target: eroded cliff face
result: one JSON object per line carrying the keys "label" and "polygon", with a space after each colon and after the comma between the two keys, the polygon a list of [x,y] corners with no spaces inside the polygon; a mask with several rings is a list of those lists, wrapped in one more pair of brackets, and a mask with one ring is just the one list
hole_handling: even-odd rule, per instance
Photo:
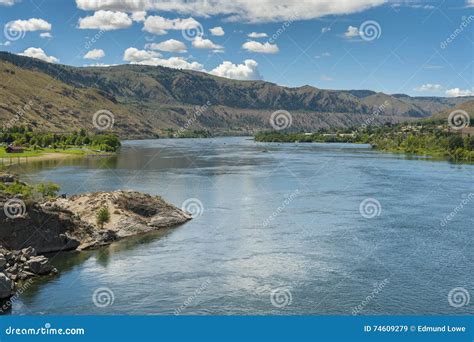
{"label": "eroded cliff face", "polygon": [[86,229],[85,224],[78,219],[72,212],[58,208],[51,209],[42,207],[39,203],[29,200],[24,200],[16,198],[24,203],[24,207],[18,207],[18,214],[12,215],[8,215],[8,206],[10,205],[12,198],[6,195],[0,193],[0,224],[0,244],[11,250],[19,250],[28,247],[32,247],[39,253],[44,253],[65,250],[71,250],[77,248],[80,242],[72,236],[73,231]]}

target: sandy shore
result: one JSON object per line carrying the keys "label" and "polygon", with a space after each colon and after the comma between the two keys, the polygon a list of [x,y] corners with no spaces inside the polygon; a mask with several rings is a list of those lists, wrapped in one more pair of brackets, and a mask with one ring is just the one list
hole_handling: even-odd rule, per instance
{"label": "sandy shore", "polygon": [[45,153],[40,155],[34,156],[24,156],[4,157],[0,157],[0,166],[4,165],[5,166],[14,165],[20,163],[24,163],[40,161],[55,160],[59,160],[69,158],[80,158],[88,156],[88,154],[80,154],[64,153],[59,152],[55,153]]}

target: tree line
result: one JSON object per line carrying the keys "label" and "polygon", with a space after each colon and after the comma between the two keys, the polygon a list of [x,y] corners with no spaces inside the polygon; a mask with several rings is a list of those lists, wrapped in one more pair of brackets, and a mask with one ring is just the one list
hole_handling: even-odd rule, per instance
{"label": "tree line", "polygon": [[117,136],[110,134],[89,134],[83,129],[70,133],[53,133],[33,131],[30,127],[13,127],[8,130],[0,131],[0,142],[6,145],[21,146],[33,149],[34,150],[43,148],[64,149],[74,147],[80,147],[84,146],[106,152],[115,152],[120,148],[121,144]]}
{"label": "tree line", "polygon": [[474,136],[462,136],[458,132],[452,131],[436,122],[421,123],[377,126],[364,128],[337,130],[330,131],[326,130],[321,130],[311,134],[303,133],[279,132],[262,132],[255,135],[255,141],[262,142],[323,142],[330,143],[334,142],[345,143],[360,143],[369,144],[376,149],[385,151],[411,153],[424,155],[443,156],[456,161],[474,161]]}

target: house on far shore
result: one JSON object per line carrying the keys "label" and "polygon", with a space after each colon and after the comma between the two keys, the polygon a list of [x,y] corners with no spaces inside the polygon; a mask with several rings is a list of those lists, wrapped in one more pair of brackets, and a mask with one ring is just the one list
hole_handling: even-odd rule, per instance
{"label": "house on far shore", "polygon": [[6,153],[22,153],[24,152],[24,148],[20,146],[16,146],[8,145],[10,146],[6,147]]}

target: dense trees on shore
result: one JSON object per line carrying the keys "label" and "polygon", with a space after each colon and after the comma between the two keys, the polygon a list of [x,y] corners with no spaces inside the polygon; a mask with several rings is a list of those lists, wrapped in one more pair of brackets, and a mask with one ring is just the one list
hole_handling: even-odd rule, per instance
{"label": "dense trees on shore", "polygon": [[394,152],[400,152],[424,155],[443,156],[456,161],[474,161],[474,136],[462,136],[460,133],[451,131],[448,128],[439,126],[434,123],[424,123],[422,124],[409,125],[405,124],[389,126],[375,127],[363,129],[356,129],[349,133],[346,131],[335,132],[329,133],[322,131],[310,134],[306,133],[294,133],[268,132],[260,133],[255,136],[255,140],[259,142],[331,142],[354,143],[365,143],[370,144],[375,148],[379,150]]}
{"label": "dense trees on shore", "polygon": [[50,133],[34,132],[31,128],[21,127],[14,127],[4,131],[0,131],[0,144],[28,147],[34,150],[44,148],[63,149],[82,146],[106,152],[115,152],[121,146],[120,141],[115,135],[109,134],[88,134],[83,128],[79,131],[71,133]]}

